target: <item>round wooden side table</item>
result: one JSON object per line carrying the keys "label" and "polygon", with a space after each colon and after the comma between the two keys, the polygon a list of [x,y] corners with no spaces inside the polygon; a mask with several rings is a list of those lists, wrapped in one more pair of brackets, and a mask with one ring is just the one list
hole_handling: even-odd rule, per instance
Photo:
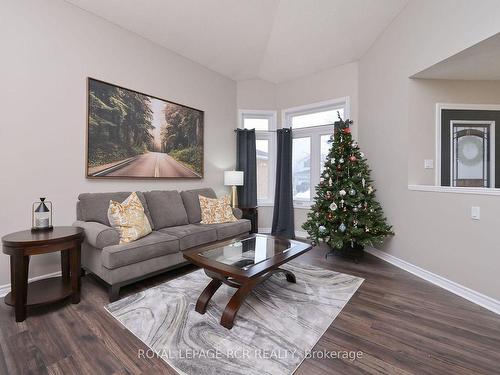
{"label": "round wooden side table", "polygon": [[[10,256],[11,284],[11,292],[5,296],[5,303],[15,307],[15,318],[17,322],[25,321],[27,307],[39,306],[61,300],[71,296],[71,302],[75,304],[80,302],[80,276],[81,246],[84,236],[83,229],[75,227],[54,227],[52,231],[42,232],[33,232],[29,230],[12,233],[2,237],[3,252]],[[61,251],[61,266],[62,276],[48,278],[28,283],[28,273],[30,256],[49,253]]]}

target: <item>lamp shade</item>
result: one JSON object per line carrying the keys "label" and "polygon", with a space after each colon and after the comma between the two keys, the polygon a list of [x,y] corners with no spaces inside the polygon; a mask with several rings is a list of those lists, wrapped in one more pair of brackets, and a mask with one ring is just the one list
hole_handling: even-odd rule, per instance
{"label": "lamp shade", "polygon": [[224,174],[224,185],[229,186],[241,186],[243,185],[244,177],[244,172],[242,171],[225,171]]}

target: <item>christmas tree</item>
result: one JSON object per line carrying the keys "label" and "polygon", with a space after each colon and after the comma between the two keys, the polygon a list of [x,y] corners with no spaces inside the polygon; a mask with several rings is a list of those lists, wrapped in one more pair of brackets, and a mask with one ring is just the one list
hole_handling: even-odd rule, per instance
{"label": "christmas tree", "polygon": [[329,141],[332,145],[326,160],[319,184],[316,188],[316,195],[307,220],[302,226],[308,233],[311,239],[316,243],[325,242],[334,249],[341,249],[346,252],[357,249],[362,251],[364,246],[377,246],[381,244],[385,237],[392,234],[391,227],[387,223],[380,205],[375,198],[375,191],[370,175],[370,170],[363,153],[359,150],[358,143],[352,139],[350,126],[353,122],[349,120],[342,121],[339,113],[339,120],[335,124],[334,133]]}

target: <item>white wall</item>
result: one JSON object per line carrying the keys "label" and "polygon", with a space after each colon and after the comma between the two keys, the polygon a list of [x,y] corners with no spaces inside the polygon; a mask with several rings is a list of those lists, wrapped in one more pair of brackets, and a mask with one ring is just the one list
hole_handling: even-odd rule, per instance
{"label": "white wall", "polygon": [[309,104],[342,97],[350,96],[350,117],[354,122],[352,129],[353,137],[356,138],[358,126],[358,63],[354,62],[326,70],[277,85],[276,103],[280,111],[292,107]]}
{"label": "white wall", "polygon": [[[251,109],[276,110],[278,114],[278,127],[281,127],[281,110],[289,108],[348,96],[350,100],[350,117],[354,120],[353,131],[353,136],[357,137],[358,101],[358,63],[351,63],[283,83],[274,84],[261,80],[250,80],[237,82],[237,104],[239,109]],[[272,226],[273,207],[259,207],[259,227],[268,229]],[[303,231],[301,225],[305,222],[308,209],[295,209],[295,228],[297,232]]]}
{"label": "white wall", "polygon": [[[222,182],[222,171],[234,167],[235,144],[233,130],[236,125],[236,83],[193,62],[62,1],[56,0],[3,0],[0,15],[0,38],[2,49],[0,64],[0,98],[2,118],[0,129],[1,210],[0,223],[0,235],[30,227],[30,204],[42,195],[54,202],[54,224],[59,225],[71,225],[75,218],[75,201],[80,192],[163,189],[182,189],[212,185],[217,191],[227,191]],[[84,143],[86,124],[86,80],[88,76],[100,79],[142,92],[197,108],[205,111],[205,178],[201,180],[122,180],[98,181],[85,179]],[[30,264],[30,277],[57,271],[59,267],[58,255],[34,256]],[[2,254],[0,258],[0,285],[9,283],[8,257]]]}
{"label": "white wall", "polygon": [[[500,200],[494,196],[486,196],[408,191],[408,150],[412,141],[409,137],[408,120],[408,108],[413,104],[409,100],[409,76],[500,31],[500,2],[493,0],[472,1],[460,0],[412,0],[392,24],[385,31],[360,61],[359,72],[359,118],[362,125],[359,129],[359,137],[372,168],[378,194],[389,220],[393,224],[396,234],[383,249],[395,256],[496,299],[500,299],[500,289],[498,285],[498,266],[500,259],[497,231]],[[471,221],[469,216],[471,205],[481,206],[481,221]]]}
{"label": "white wall", "polygon": [[276,95],[277,85],[267,81],[259,79],[253,79],[251,80],[237,81],[237,103],[238,109],[248,110],[277,110],[276,99]]}

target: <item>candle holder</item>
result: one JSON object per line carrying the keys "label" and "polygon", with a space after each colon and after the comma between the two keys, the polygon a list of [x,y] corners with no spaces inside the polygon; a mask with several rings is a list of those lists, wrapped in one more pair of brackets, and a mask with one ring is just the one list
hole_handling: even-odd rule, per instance
{"label": "candle holder", "polygon": [[32,226],[31,231],[34,232],[45,231],[49,231],[53,230],[52,219],[52,201],[46,201],[46,198],[40,198],[40,201],[32,203]]}

